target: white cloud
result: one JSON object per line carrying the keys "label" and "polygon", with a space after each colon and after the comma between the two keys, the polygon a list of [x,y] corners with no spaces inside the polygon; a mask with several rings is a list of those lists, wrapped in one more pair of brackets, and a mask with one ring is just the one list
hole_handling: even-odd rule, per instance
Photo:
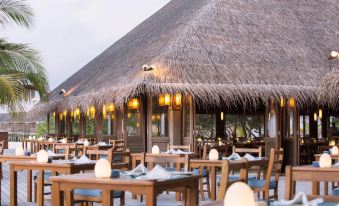
{"label": "white cloud", "polygon": [[34,26],[29,30],[18,28],[13,26],[0,33],[0,35],[14,42],[30,43],[32,47],[38,50],[41,55],[48,73],[51,89],[53,89],[112,44],[148,17],[165,5],[170,0],[29,0],[28,2],[34,10],[35,15]]}

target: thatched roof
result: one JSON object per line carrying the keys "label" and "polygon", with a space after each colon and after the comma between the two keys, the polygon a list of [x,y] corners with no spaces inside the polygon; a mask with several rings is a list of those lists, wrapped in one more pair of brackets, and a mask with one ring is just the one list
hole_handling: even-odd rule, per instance
{"label": "thatched roof", "polygon": [[[322,92],[321,90],[322,95],[322,99],[324,99],[334,106],[338,104],[339,104],[339,68],[338,68],[326,74],[322,80],[321,85]],[[339,63],[338,61],[338,65],[339,67]]]}
{"label": "thatched roof", "polygon": [[[318,86],[321,78],[330,70],[327,58],[327,54],[332,50],[334,45],[339,45],[338,32],[339,0],[177,0],[173,0],[167,5],[138,26],[94,59],[51,92],[50,103],[45,105],[45,109],[86,107],[90,105],[113,101],[118,104],[126,102],[129,97],[143,93],[154,94],[167,92],[172,93],[179,92],[192,95],[196,100],[206,104],[217,104],[221,103],[234,104],[238,103],[253,104],[283,97],[295,96],[299,105],[318,101]],[[155,65],[156,69],[146,74],[142,69],[143,64]],[[58,92],[64,88],[67,92],[67,97],[63,98]]]}

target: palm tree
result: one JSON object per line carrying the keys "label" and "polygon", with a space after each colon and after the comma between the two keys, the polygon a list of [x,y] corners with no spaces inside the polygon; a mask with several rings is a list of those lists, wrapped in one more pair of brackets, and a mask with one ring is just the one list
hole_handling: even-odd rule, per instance
{"label": "palm tree", "polygon": [[[23,109],[22,104],[27,101],[30,101],[34,96],[37,92],[42,100],[46,99],[47,94],[49,91],[49,87],[46,72],[36,51],[32,49],[26,44],[21,44],[8,42],[6,39],[0,37],[0,106],[6,106],[9,110],[14,112]],[[13,23],[30,29],[32,22],[33,13],[31,8],[22,0],[0,0],[0,27],[6,28],[7,25]]]}

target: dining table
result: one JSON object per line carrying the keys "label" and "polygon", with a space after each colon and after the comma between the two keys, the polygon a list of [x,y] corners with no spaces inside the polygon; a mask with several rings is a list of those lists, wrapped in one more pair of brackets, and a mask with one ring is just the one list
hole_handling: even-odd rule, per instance
{"label": "dining table", "polygon": [[[20,156],[14,155],[8,154],[10,155],[0,155],[0,172],[1,176],[2,177],[2,172],[3,174],[2,168],[2,164],[7,162],[14,161],[31,161],[36,160],[37,157],[34,155],[24,156]],[[32,198],[32,173],[31,171],[27,171],[27,201],[30,202],[31,202]],[[65,159],[65,155],[63,154],[50,154],[49,157],[50,158],[55,160],[60,159]],[[1,188],[2,178],[0,180],[0,204],[1,202]]]}
{"label": "dining table", "polygon": [[157,206],[157,196],[165,191],[179,189],[184,189],[188,191],[187,200],[189,206],[194,206],[199,205],[198,194],[198,187],[199,175],[181,175],[167,179],[139,179],[126,175],[120,175],[119,177],[107,178],[97,178],[94,173],[82,173],[78,174],[61,176],[55,176],[50,178],[52,185],[52,206],[57,206],[61,205],[65,198],[65,206],[69,206],[73,205],[73,196],[74,198],[73,190],[78,188],[82,189],[98,189],[102,190],[102,206],[109,206],[113,205],[112,191],[128,191],[134,194],[141,195],[145,195],[146,197],[145,206]]}
{"label": "dining table", "polygon": [[44,176],[46,171],[51,171],[52,175],[63,174],[73,174],[88,170],[93,170],[95,166],[96,161],[92,161],[84,163],[77,163],[76,161],[68,160],[54,160],[50,163],[40,163],[35,160],[28,160],[24,161],[13,161],[9,162],[10,168],[10,183],[11,181],[10,190],[10,206],[17,206],[17,171],[27,170],[28,177],[27,178],[28,183],[31,185],[32,171],[38,171],[37,186],[37,206],[41,206],[44,205],[44,183],[45,179]]}
{"label": "dining table", "polygon": [[[222,165],[223,159],[219,160],[199,159],[190,159],[190,167],[193,168],[209,168],[209,172],[211,177],[211,200],[215,201],[216,200],[216,196],[217,176],[217,169],[222,167]],[[265,174],[265,172],[268,166],[269,159],[264,157],[261,158],[256,158],[252,160],[248,160],[248,168],[255,167],[253,166],[258,166],[262,168]],[[230,160],[230,164],[236,164],[239,162]]]}
{"label": "dining table", "polygon": [[325,193],[324,195],[320,195],[320,182],[339,182],[339,166],[334,166],[325,168],[315,167],[311,165],[306,165],[302,166],[286,166],[285,173],[285,189],[286,187],[285,195],[285,199],[289,200],[293,198],[295,191],[295,181],[307,181],[312,182],[312,192],[310,196],[313,198],[321,196],[325,201],[327,200],[332,201],[339,202],[339,197],[334,195],[328,195]]}

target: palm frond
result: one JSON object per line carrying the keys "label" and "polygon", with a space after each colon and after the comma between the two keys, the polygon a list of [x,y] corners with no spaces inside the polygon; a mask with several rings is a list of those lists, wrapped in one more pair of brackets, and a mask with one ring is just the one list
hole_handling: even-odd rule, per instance
{"label": "palm frond", "polygon": [[43,99],[49,91],[49,86],[46,71],[43,66],[37,52],[29,47],[28,45],[24,44],[10,43],[3,39],[0,39],[0,69],[0,75],[2,71],[6,74],[15,73],[21,73],[25,76],[22,82],[27,88],[38,92],[41,98]]}
{"label": "palm frond", "polygon": [[6,105],[10,110],[11,111],[15,111],[19,108],[22,108],[21,102],[24,96],[25,90],[24,86],[20,83],[21,78],[22,80],[22,75],[17,73],[15,74],[11,74],[7,75],[1,74],[0,77],[0,105]]}
{"label": "palm frond", "polygon": [[0,0],[0,25],[1,23],[4,27],[7,25],[11,23],[15,23],[22,26],[26,27],[30,27],[32,23],[32,19],[33,15],[32,9],[26,4],[26,1],[22,0]]}

